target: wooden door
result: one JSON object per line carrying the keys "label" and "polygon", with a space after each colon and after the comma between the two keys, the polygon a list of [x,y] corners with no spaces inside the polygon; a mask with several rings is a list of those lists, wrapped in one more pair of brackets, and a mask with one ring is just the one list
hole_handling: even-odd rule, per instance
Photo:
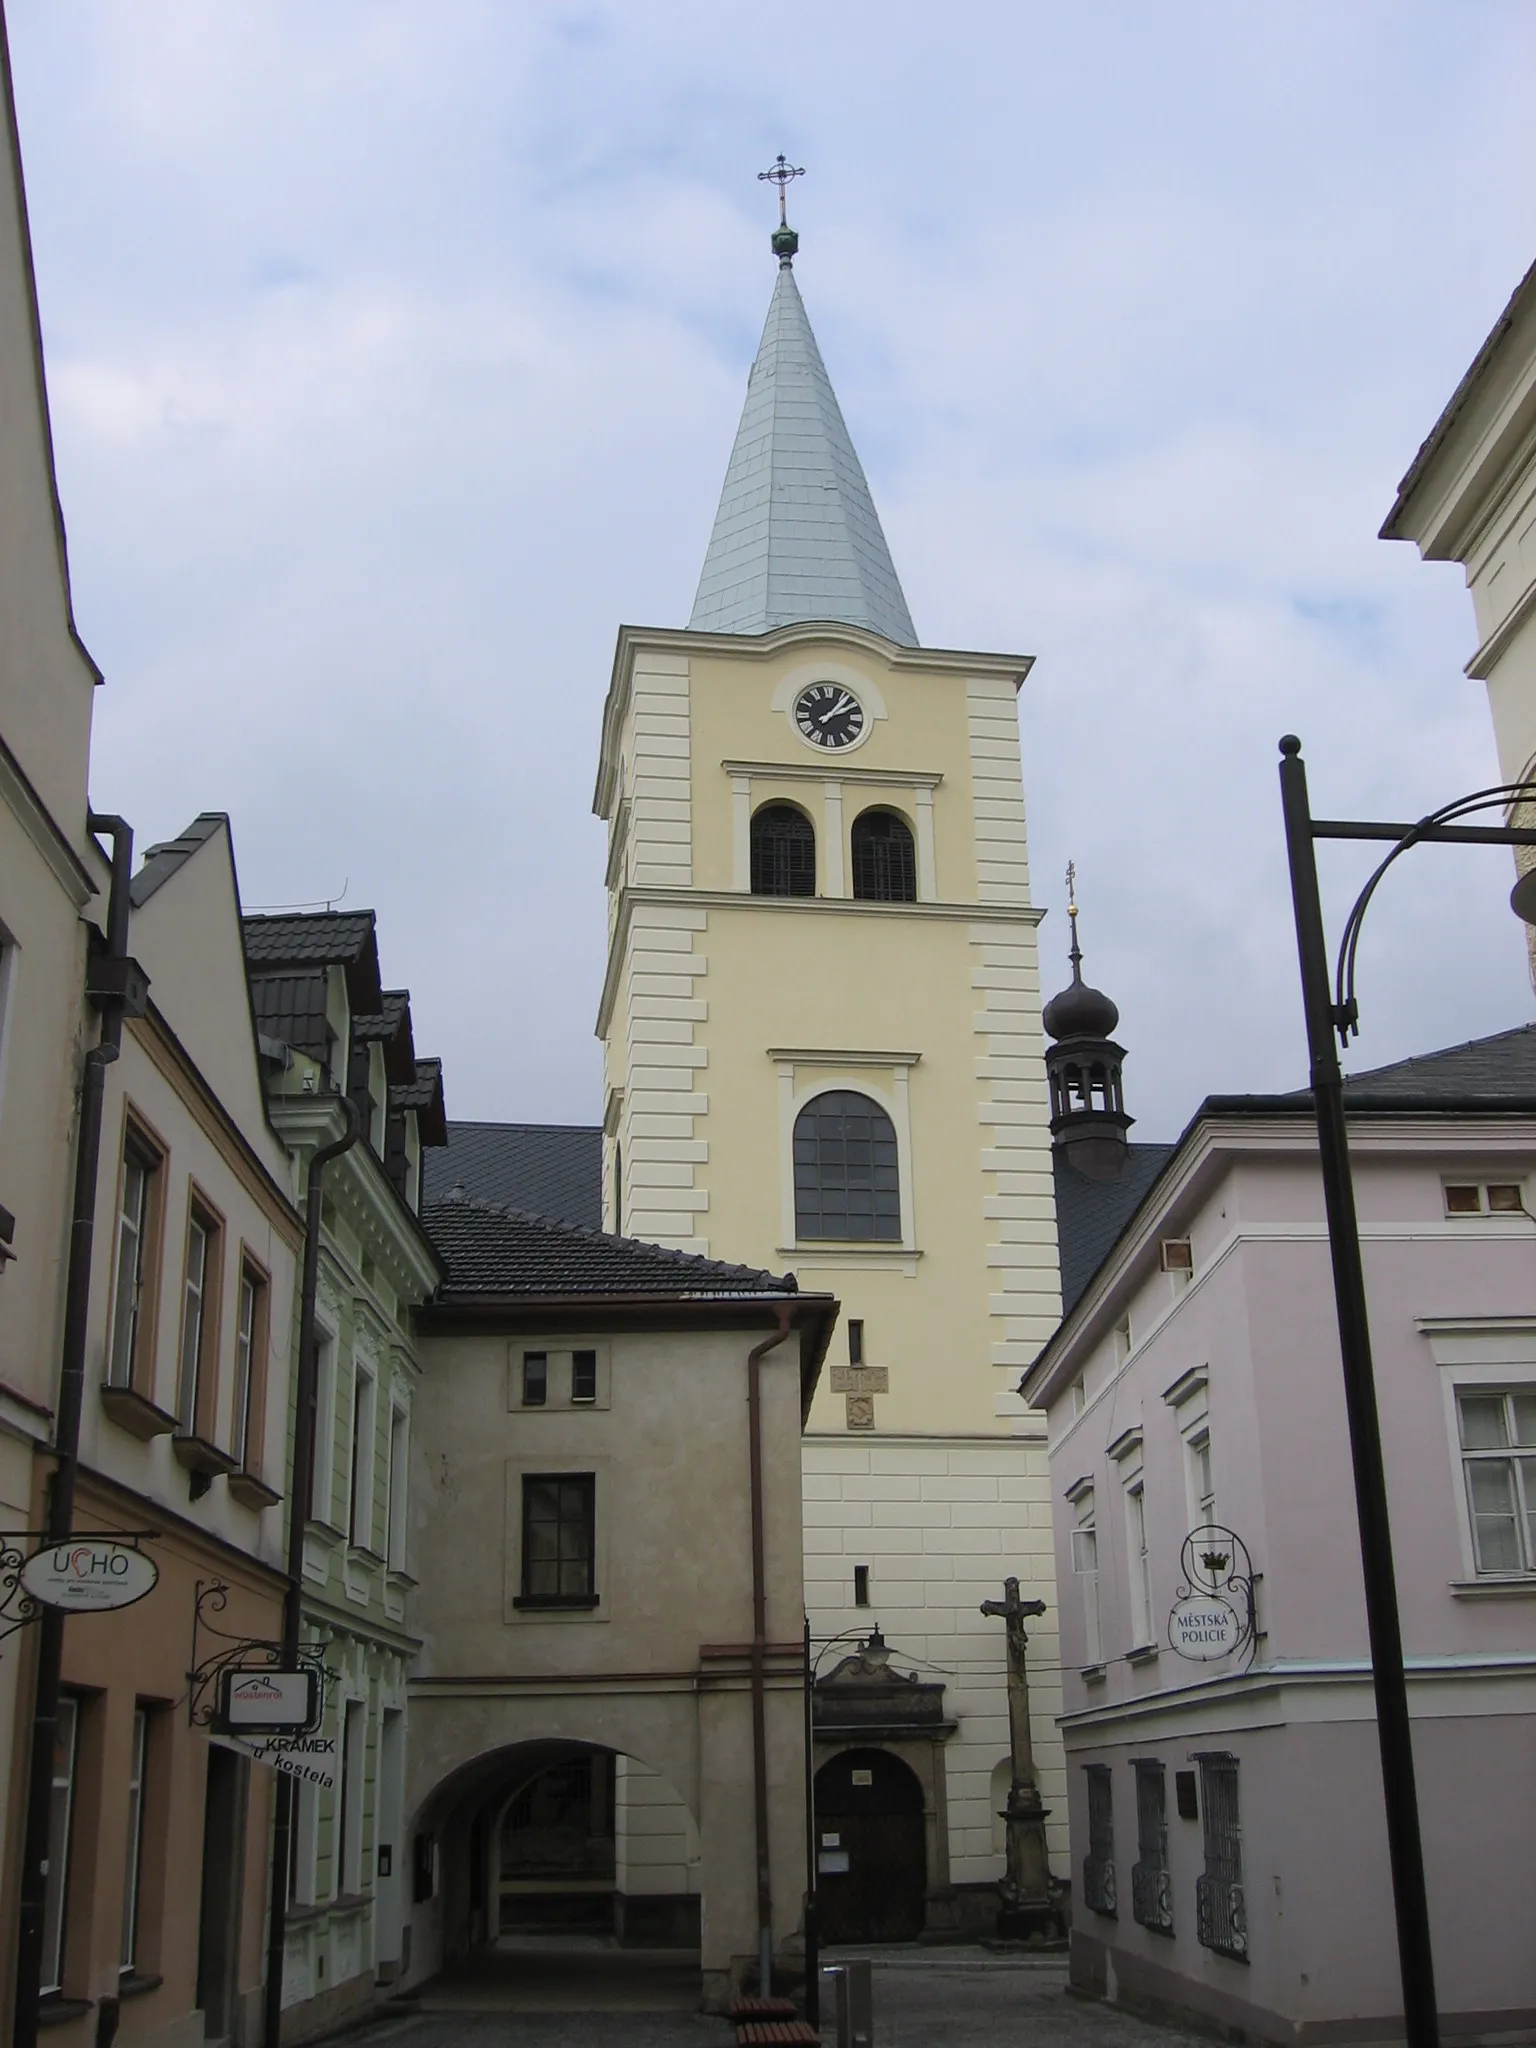
{"label": "wooden door", "polygon": [[859,1750],[833,1757],[817,1774],[815,1790],[819,1904],[822,1940],[829,1944],[914,1940],[924,1929],[927,1880],[925,1823],[921,1786],[902,1760],[878,1750]]}

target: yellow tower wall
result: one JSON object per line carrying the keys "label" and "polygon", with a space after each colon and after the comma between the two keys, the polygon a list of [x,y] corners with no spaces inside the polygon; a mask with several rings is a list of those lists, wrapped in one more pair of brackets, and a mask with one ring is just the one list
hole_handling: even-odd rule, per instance
{"label": "yellow tower wall", "polygon": [[[853,1371],[837,1338],[805,1438],[807,1586],[818,1638],[879,1621],[897,1652],[938,1669],[962,1726],[947,1748],[948,1868],[929,1881],[984,1882],[1002,1874],[995,1779],[1008,1754],[1002,1632],[976,1611],[1011,1572],[1051,1605],[1033,1638],[1042,1673],[1034,1720],[1047,1800],[1064,1824],[1064,1784],[1053,1722],[1054,1587],[1043,1436],[1013,1390],[1058,1321],[1060,1304],[1039,982],[1015,700],[1027,659],[897,647],[860,628],[816,623],[754,637],[624,630],[608,701],[596,807],[609,826],[610,959],[598,1025],[605,1049],[605,1198],[609,1227],[685,1250],[803,1276],[864,1324],[864,1367]],[[796,1240],[791,1139],[796,1113],[816,1093],[846,1087],[880,1102],[898,1133],[902,1236],[895,1244]],[[750,894],[750,816],[765,802],[795,803],[816,828],[817,895],[785,899]],[[857,902],[852,896],[850,830],[868,804],[897,811],[912,829],[919,883],[916,903]],[[835,754],[808,745],[791,717],[798,690],[816,679],[843,683],[866,714],[859,744]],[[871,1608],[853,1607],[854,1564],[868,1566]]]}

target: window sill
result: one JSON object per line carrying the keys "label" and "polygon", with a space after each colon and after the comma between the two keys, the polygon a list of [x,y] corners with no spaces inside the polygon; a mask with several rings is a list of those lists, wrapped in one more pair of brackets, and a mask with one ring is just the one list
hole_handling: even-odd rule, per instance
{"label": "window sill", "polygon": [[210,1478],[239,1471],[238,1462],[211,1442],[195,1434],[185,1433],[172,1436],[172,1451],[177,1461],[189,1472]]}
{"label": "window sill", "polygon": [[584,1596],[515,1596],[511,1606],[520,1611],[589,1611],[599,1606],[600,1596],[595,1593]]}
{"label": "window sill", "polygon": [[160,1409],[135,1388],[104,1384],[100,1388],[101,1404],[109,1419],[139,1440],[146,1442],[174,1432],[178,1426],[176,1417]]}
{"label": "window sill", "polygon": [[62,2025],[85,2016],[93,2009],[94,2001],[59,1997],[45,1997],[40,2001],[37,2012],[37,2025],[40,2030]]}
{"label": "window sill", "polygon": [[387,1569],[386,1575],[389,1586],[402,1590],[413,1590],[420,1583],[409,1571],[399,1566],[392,1566]]}
{"label": "window sill", "polygon": [[1085,1685],[1094,1686],[1105,1684],[1107,1676],[1107,1667],[1101,1663],[1081,1667],[1079,1674],[1081,1680]]}
{"label": "window sill", "polygon": [[358,1893],[338,1895],[330,1899],[289,1906],[287,1920],[290,1925],[316,1922],[333,1913],[352,1912],[371,1906],[372,1898],[370,1894]]}
{"label": "window sill", "polygon": [[119,1978],[118,1992],[119,1998],[128,1999],[145,1995],[160,1988],[164,1981],[163,1976],[156,1974],[141,1974],[130,1970]]}
{"label": "window sill", "polygon": [[1155,1661],[1159,1655],[1159,1647],[1156,1643],[1140,1645],[1126,1652],[1126,1662],[1134,1666],[1144,1665]]}
{"label": "window sill", "polygon": [[233,1471],[228,1476],[228,1490],[231,1496],[243,1505],[257,1512],[278,1504],[282,1496],[277,1490],[269,1486],[255,1474],[242,1471]]}
{"label": "window sill", "polygon": [[1460,1599],[1536,1598],[1536,1573],[1505,1577],[1487,1576],[1468,1581],[1452,1581],[1450,1587],[1453,1597]]}

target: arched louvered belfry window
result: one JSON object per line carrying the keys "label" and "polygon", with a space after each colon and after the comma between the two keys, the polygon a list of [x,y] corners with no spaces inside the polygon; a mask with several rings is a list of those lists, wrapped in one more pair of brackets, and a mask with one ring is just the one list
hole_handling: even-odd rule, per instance
{"label": "arched louvered belfry window", "polygon": [[809,1101],[796,1119],[793,1141],[796,1235],[801,1239],[901,1240],[901,1226],[897,1142],[892,1120],[876,1102],[852,1091],[830,1091]]}
{"label": "arched louvered belfry window", "polygon": [[751,890],[753,894],[784,897],[810,897],[815,895],[815,832],[807,816],[792,804],[767,804],[755,812],[751,821]]}
{"label": "arched louvered belfry window", "polygon": [[912,834],[904,819],[890,810],[873,809],[863,812],[853,823],[851,838],[853,894],[856,899],[891,902],[912,902],[917,900],[916,858]]}

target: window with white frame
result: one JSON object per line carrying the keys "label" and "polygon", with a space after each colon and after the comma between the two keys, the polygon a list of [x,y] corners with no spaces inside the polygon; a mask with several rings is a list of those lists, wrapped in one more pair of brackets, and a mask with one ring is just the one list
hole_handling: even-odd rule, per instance
{"label": "window with white frame", "polygon": [[1523,1183],[1516,1181],[1443,1182],[1443,1191],[1446,1215],[1452,1217],[1491,1215],[1527,1215]]}
{"label": "window with white frame", "polygon": [[406,1569],[409,1422],[408,1411],[400,1406],[391,1407],[388,1474],[387,1561],[390,1570],[402,1572]]}
{"label": "window with white frame", "polygon": [[1073,1496],[1075,1520],[1072,1532],[1072,1562],[1083,1605],[1086,1663],[1090,1668],[1100,1665],[1103,1659],[1099,1580],[1098,1539],[1094,1493],[1092,1487],[1085,1487]]}
{"label": "window with white frame", "polygon": [[328,1332],[316,1330],[315,1413],[310,1514],[313,1519],[329,1523],[331,1518],[335,1448],[337,1354],[336,1338]]}
{"label": "window with white frame", "polygon": [[56,1719],[50,1794],[47,1871],[45,1880],[40,1988],[46,1994],[62,1988],[69,1871],[77,1759],[79,1710],[77,1698],[69,1694],[60,1694]]}
{"label": "window with white frame", "polygon": [[371,1550],[373,1537],[373,1484],[376,1413],[376,1380],[359,1362],[354,1373],[350,1449],[350,1471],[347,1526],[350,1544]]}
{"label": "window with white frame", "polygon": [[139,1706],[134,1713],[128,1776],[129,1805],[125,1865],[119,1969],[122,1975],[131,1975],[135,1972],[139,1929],[145,1771],[149,1710]]}
{"label": "window with white frame", "polygon": [[1536,1386],[1515,1389],[1459,1388],[1456,1397],[1458,1432],[1476,1572],[1483,1576],[1536,1575]]}
{"label": "window with white frame", "polygon": [[131,1126],[122,1157],[116,1267],[106,1378],[113,1387],[130,1387],[137,1378],[150,1378],[153,1362],[148,1353],[152,1317],[148,1313],[155,1275],[154,1245],[161,1180],[162,1157]]}
{"label": "window with white frame", "polygon": [[1151,1584],[1144,1483],[1139,1474],[1126,1488],[1127,1543],[1133,1647],[1149,1646],[1153,1640]]}
{"label": "window with white frame", "polygon": [[1213,1471],[1209,1424],[1202,1423],[1185,1437],[1191,1528],[1198,1528],[1215,1524],[1219,1521]]}
{"label": "window with white frame", "polygon": [[334,1866],[336,1894],[342,1897],[356,1897],[362,1890],[362,1870],[364,1773],[364,1743],[366,1731],[366,1703],[350,1699],[344,1704],[340,1750],[340,1781],[337,1801]]}

